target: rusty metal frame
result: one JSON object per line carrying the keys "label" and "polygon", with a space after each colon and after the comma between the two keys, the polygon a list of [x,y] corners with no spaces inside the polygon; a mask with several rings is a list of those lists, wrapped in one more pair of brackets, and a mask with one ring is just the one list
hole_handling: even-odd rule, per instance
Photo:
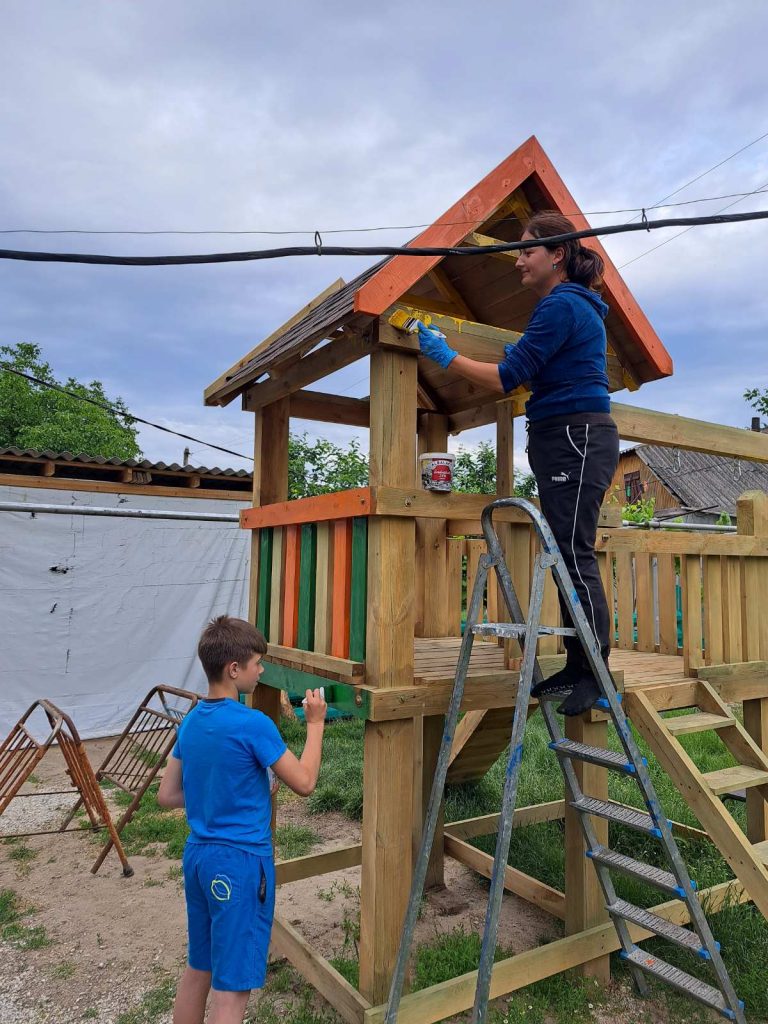
{"label": "rusty metal frame", "polygon": [[[0,817],[16,797],[23,796],[40,796],[71,792],[80,794],[76,804],[56,833],[69,832],[82,832],[83,828],[68,828],[77,808],[84,806],[93,830],[105,828],[109,835],[109,848],[114,845],[126,877],[133,875],[133,870],[128,861],[102,792],[79,735],[70,717],[49,701],[44,699],[35,701],[25,712],[0,745]],[[58,743],[74,788],[72,790],[18,794],[21,788],[54,743]],[[37,741],[27,727],[28,720],[40,708],[48,719],[50,732],[43,742]],[[18,838],[51,833],[46,831],[31,831],[12,834],[2,838]]]}
{"label": "rusty metal frame", "polygon": [[[178,725],[199,700],[199,694],[159,684],[150,690],[96,771],[94,776],[99,783],[107,782],[132,795],[133,799],[115,825],[115,831],[118,836],[130,821],[149,787],[155,779],[175,744]],[[92,868],[92,872],[96,873],[114,844],[114,839],[110,833]],[[188,703],[183,709],[171,707],[168,698],[178,698]],[[79,806],[78,802],[64,825],[68,824]]]}

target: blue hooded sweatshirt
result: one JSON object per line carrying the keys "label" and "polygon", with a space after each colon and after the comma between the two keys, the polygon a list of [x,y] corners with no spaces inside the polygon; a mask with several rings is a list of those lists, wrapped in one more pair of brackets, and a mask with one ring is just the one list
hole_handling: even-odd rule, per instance
{"label": "blue hooded sweatshirt", "polygon": [[531,422],[554,416],[583,412],[611,412],[606,367],[606,335],[603,321],[608,312],[608,307],[598,294],[581,285],[567,282],[557,286],[536,305],[526,330],[517,344],[505,346],[505,358],[498,368],[505,394],[527,381],[530,385],[532,394],[526,405],[526,413]]}

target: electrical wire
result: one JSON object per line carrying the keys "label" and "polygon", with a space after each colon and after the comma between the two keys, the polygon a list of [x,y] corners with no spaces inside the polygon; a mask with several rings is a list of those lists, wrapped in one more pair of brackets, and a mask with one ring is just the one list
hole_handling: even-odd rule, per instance
{"label": "electrical wire", "polygon": [[51,389],[125,419],[130,423],[137,422],[183,439],[197,443],[209,448],[250,461],[254,461],[253,456],[248,456],[218,445],[206,442],[199,438],[180,432],[120,409],[114,406],[71,391],[53,382],[44,380],[11,367],[6,364],[0,364],[0,371],[13,374],[39,386]]}
{"label": "electrical wire", "polygon": [[[314,235],[315,229],[270,230],[266,229],[208,229],[204,230],[174,229],[141,230],[137,229],[57,229],[12,228],[0,230],[0,235],[22,234],[41,235],[136,236],[141,237],[164,236],[251,236],[260,235],[269,236]],[[767,189],[750,192],[739,192],[705,197],[672,203],[659,202],[651,206],[608,210],[575,211],[563,215],[569,218],[576,216],[605,216],[654,210],[664,208],[674,208],[741,197],[747,197]],[[431,222],[417,224],[389,225],[320,230],[321,236],[329,235],[424,229],[430,227]],[[441,221],[440,226],[465,226],[477,223],[469,220]],[[503,218],[504,222],[523,222],[522,218],[509,214]],[[671,196],[683,189],[677,189]]]}
{"label": "electrical wire", "polygon": [[479,256],[518,251],[543,245],[550,247],[572,240],[640,231],[650,231],[668,227],[713,225],[768,219],[768,211],[754,211],[749,213],[649,220],[644,211],[641,223],[615,224],[569,232],[547,237],[515,242],[502,242],[493,245],[444,247],[432,246],[372,246],[368,247],[324,246],[320,233],[316,232],[314,246],[298,246],[239,252],[166,256],[111,256],[98,254],[64,253],[0,249],[0,259],[36,262],[52,262],[97,265],[142,266],[168,266],[228,263],[314,255],[343,256]]}

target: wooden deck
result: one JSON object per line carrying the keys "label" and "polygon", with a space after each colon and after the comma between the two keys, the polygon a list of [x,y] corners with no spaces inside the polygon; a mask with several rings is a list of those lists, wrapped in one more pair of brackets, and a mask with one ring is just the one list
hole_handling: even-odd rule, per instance
{"label": "wooden deck", "polygon": [[[650,684],[688,682],[683,670],[683,660],[681,656],[653,654],[617,649],[611,651],[610,664],[612,671],[624,671],[624,689],[642,688]],[[454,675],[462,639],[452,638],[417,638],[414,642],[414,684],[427,685]],[[505,671],[503,648],[494,643],[476,641],[473,646],[468,674],[468,678],[499,674]],[[554,656],[545,656],[549,661]]]}

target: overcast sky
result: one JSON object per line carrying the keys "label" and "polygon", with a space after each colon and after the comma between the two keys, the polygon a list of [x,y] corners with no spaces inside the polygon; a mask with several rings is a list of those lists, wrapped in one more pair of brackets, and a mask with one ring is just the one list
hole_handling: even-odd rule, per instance
{"label": "overcast sky", "polygon": [[[132,254],[201,252],[307,243],[315,230],[430,223],[530,135],[535,133],[583,211],[592,212],[650,205],[768,131],[768,4],[753,2],[536,2],[430,0],[371,4],[311,0],[203,2],[199,0],[5,1],[0,36],[0,229],[305,231],[280,241],[266,236],[146,237],[3,235],[0,246]],[[0,268],[0,344],[37,341],[59,377],[98,378],[135,413],[238,451],[251,451],[253,419],[234,403],[223,411],[202,407],[203,388],[335,278],[355,276],[370,260],[315,257],[251,264],[171,268],[96,267],[2,262]],[[768,386],[768,224],[758,222],[740,226],[696,228],[627,266],[622,274],[675,361],[675,376],[619,400],[744,427],[753,413],[741,396],[746,386]],[[768,189],[768,137],[687,188],[675,201]],[[676,234],[676,230],[608,238],[605,246],[618,267]],[[180,461],[186,442],[143,428],[140,443],[151,460]],[[333,379],[341,393],[366,395],[365,366],[357,363]],[[412,229],[334,237],[340,243],[405,242]],[[192,463],[250,467],[229,456],[192,444]],[[734,199],[680,207],[680,215],[717,212]],[[344,428],[296,423],[341,442],[353,434]],[[768,208],[768,194],[741,201],[733,211]],[[614,214],[589,218],[594,225],[630,218]],[[461,435],[466,444],[490,435],[487,429]]]}

